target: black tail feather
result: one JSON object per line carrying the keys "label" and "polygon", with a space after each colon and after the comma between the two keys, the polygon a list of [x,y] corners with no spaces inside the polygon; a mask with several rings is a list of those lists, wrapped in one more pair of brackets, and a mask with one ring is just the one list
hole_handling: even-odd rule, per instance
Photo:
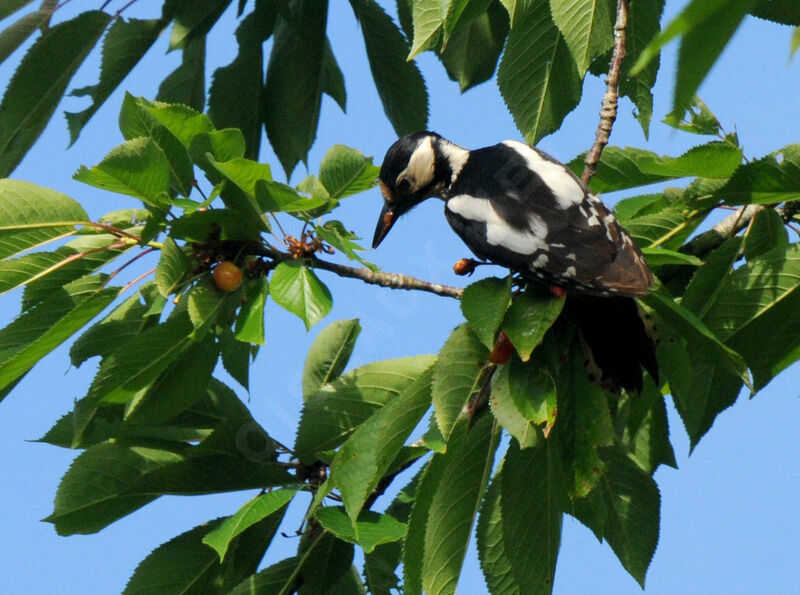
{"label": "black tail feather", "polygon": [[643,313],[633,298],[627,297],[598,297],[586,295],[568,294],[565,308],[576,321],[583,339],[592,355],[594,362],[601,374],[601,384],[613,390],[622,387],[629,391],[642,392],[642,368],[646,369],[657,385],[659,374],[655,351],[655,339],[645,322]]}

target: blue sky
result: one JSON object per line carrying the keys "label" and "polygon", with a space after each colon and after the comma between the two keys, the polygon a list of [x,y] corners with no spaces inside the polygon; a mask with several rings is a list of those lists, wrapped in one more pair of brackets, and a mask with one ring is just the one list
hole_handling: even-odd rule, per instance
{"label": "blue sky", "polygon": [[[662,492],[662,525],[659,545],[648,575],[646,593],[790,593],[800,584],[797,538],[800,533],[800,469],[796,437],[800,410],[800,368],[796,364],[750,401],[744,394],[733,408],[723,413],[691,456],[680,420],[670,407],[671,434],[680,469],[661,469],[656,477]],[[69,369],[66,347],[59,349],[38,366],[0,406],[0,442],[4,480],[0,486],[0,593],[119,593],[136,564],[160,543],[206,520],[233,513],[252,493],[190,498],[164,497],[95,535],[61,538],[41,519],[49,514],[59,479],[77,453],[27,441],[41,436],[86,390],[94,369],[90,363],[78,370]],[[252,371],[249,405],[256,419],[281,442],[292,443],[300,405],[300,372],[309,343],[326,323],[341,318],[360,318],[363,329],[351,364],[437,351],[461,316],[455,301],[430,295],[381,289],[321,273],[334,295],[334,312],[307,335],[300,321],[271,303],[267,313],[268,341]],[[787,60],[791,29],[748,18],[699,93],[729,130],[736,129],[748,157],[757,157],[800,139],[800,59]],[[313,173],[328,146],[340,142],[358,148],[379,161],[395,136],[380,107],[367,65],[361,36],[346,1],[331,1],[329,34],[348,86],[348,113],[344,116],[330,99],[325,99],[318,138],[308,160]],[[65,121],[58,114],[13,176],[54,188],[80,200],[93,216],[134,204],[130,199],[94,190],[70,179],[80,164],[95,164],[122,139],[115,124],[122,97],[121,90],[111,97],[69,151]],[[430,128],[467,147],[478,147],[519,136],[493,81],[461,95],[431,54],[418,59],[430,88]],[[439,201],[430,201],[400,221],[379,250],[366,256],[384,268],[446,283],[463,284],[452,273],[452,262],[469,253],[446,225]],[[583,525],[566,517],[555,586],[556,593],[624,594],[642,592],[605,544],[600,544]],[[650,139],[645,141],[628,100],[623,100],[611,143],[637,146],[675,156],[702,139],[673,130],[657,122],[669,110],[676,49],[674,43],[664,52]],[[584,100],[557,133],[543,140],[539,146],[565,162],[588,148],[593,140],[603,83],[590,77],[584,87]],[[121,88],[152,98],[161,79],[180,61],[177,53],[166,55],[165,35]],[[336,215],[360,235],[370,239],[381,201],[378,191],[350,198]],[[230,35],[236,15],[230,10],[208,44],[212,66],[227,64],[236,52]],[[463,574],[460,593],[481,593],[486,590],[472,549]],[[294,552],[296,540],[277,537],[266,560],[274,561]],[[73,88],[96,82],[98,52],[73,80]],[[5,325],[17,311],[19,293],[0,297],[0,324]],[[131,16],[151,16],[156,3],[139,3],[127,13]],[[85,99],[67,98],[58,111],[84,108]],[[10,78],[17,54],[0,68],[2,86]],[[667,16],[676,14],[684,2],[667,1]],[[265,149],[261,157],[279,171],[275,157]],[[295,173],[295,181],[306,173],[302,166]],[[76,12],[85,2],[67,5]],[[391,12],[395,3],[382,0]],[[295,506],[293,520],[303,513]]]}

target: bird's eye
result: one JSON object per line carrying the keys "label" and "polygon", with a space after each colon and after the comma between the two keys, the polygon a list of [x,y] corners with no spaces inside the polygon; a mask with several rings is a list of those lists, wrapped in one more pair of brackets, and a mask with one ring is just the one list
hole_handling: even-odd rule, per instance
{"label": "bird's eye", "polygon": [[399,192],[403,193],[407,193],[410,189],[411,185],[409,178],[403,178],[397,181],[397,188]]}

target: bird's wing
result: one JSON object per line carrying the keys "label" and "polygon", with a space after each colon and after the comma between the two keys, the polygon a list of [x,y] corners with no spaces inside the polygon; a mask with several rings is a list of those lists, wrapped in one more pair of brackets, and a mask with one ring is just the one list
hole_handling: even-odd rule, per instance
{"label": "bird's wing", "polygon": [[547,155],[520,143],[508,141],[495,146],[473,151],[453,186],[446,207],[447,220],[477,255],[525,274],[580,291],[597,294],[643,295],[652,284],[652,277],[639,250],[605,205],[565,166]]}

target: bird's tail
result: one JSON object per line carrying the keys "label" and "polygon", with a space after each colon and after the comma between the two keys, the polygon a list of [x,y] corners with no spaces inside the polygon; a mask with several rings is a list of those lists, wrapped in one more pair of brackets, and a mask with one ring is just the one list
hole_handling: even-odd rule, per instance
{"label": "bird's tail", "polygon": [[568,313],[576,321],[589,356],[589,365],[596,370],[602,387],[615,391],[621,388],[631,391],[641,392],[643,381],[643,367],[658,385],[658,366],[655,353],[656,337],[648,318],[632,297],[599,297],[587,295],[568,294],[565,308]]}

